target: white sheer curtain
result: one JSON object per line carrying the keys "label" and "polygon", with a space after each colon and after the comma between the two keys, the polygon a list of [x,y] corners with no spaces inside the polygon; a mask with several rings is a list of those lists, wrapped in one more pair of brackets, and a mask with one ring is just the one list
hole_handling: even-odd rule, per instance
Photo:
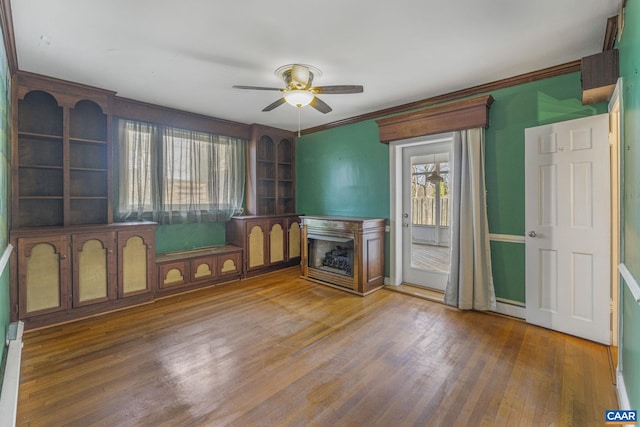
{"label": "white sheer curtain", "polygon": [[118,124],[118,139],[115,145],[117,159],[115,163],[118,183],[117,189],[118,193],[115,217],[122,221],[130,220],[157,219],[153,213],[159,210],[159,187],[157,150],[153,145],[157,145],[158,135],[158,126],[146,123],[126,120],[120,120]]}
{"label": "white sheer curtain", "polygon": [[484,167],[484,128],[459,131],[453,141],[452,179],[453,193],[452,208],[450,264],[451,268],[445,293],[445,303],[462,309],[495,310],[496,304],[491,267],[491,263],[486,205],[486,197]]}
{"label": "white sheer curtain", "polygon": [[216,222],[226,221],[242,207],[245,185],[244,153],[246,141],[235,138],[168,127],[163,127],[127,120],[120,120],[119,127],[118,156],[119,160],[119,205],[116,213],[121,220],[134,219],[149,219],[162,223]]}

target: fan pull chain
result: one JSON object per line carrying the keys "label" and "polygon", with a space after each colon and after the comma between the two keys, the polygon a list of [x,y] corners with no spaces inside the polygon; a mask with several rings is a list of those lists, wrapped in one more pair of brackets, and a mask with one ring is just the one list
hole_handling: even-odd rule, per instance
{"label": "fan pull chain", "polygon": [[302,136],[301,135],[301,130],[300,132],[301,126],[301,106],[299,105],[297,106],[298,112],[298,137]]}

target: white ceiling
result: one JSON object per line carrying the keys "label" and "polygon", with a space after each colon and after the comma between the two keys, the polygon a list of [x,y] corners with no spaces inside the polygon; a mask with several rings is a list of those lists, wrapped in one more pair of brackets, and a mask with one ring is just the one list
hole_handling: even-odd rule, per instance
{"label": "white ceiling", "polygon": [[327,0],[323,1],[259,0],[11,0],[19,69],[117,91],[119,96],[244,123],[260,123],[290,130],[298,129],[298,115],[295,108],[286,104],[268,113],[260,110],[278,98],[280,93],[232,89],[231,85],[282,86],[274,72],[277,67],[294,62],[313,65],[322,71],[322,77],[313,81],[315,85],[362,84],[365,93],[321,96],[334,110],[326,116],[307,106],[300,112],[303,129],[564,63],[602,51],[606,19],[618,13],[622,0],[402,0],[379,2],[364,0]]}

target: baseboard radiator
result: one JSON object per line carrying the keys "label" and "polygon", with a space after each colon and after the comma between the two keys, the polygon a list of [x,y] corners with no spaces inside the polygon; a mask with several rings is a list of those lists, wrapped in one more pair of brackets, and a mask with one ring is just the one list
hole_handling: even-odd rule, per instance
{"label": "baseboard radiator", "polygon": [[7,336],[7,342],[8,340],[5,369],[0,396],[0,426],[9,426],[14,427],[16,423],[17,407],[21,357],[22,349],[22,337],[24,325],[22,321],[10,325]]}

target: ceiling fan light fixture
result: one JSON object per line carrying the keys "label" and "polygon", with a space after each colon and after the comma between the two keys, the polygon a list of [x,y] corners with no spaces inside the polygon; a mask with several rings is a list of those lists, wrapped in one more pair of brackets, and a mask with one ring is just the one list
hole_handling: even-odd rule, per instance
{"label": "ceiling fan light fixture", "polygon": [[308,91],[304,90],[289,90],[283,93],[284,98],[288,104],[297,107],[303,107],[309,105],[312,101],[315,96],[314,94]]}

